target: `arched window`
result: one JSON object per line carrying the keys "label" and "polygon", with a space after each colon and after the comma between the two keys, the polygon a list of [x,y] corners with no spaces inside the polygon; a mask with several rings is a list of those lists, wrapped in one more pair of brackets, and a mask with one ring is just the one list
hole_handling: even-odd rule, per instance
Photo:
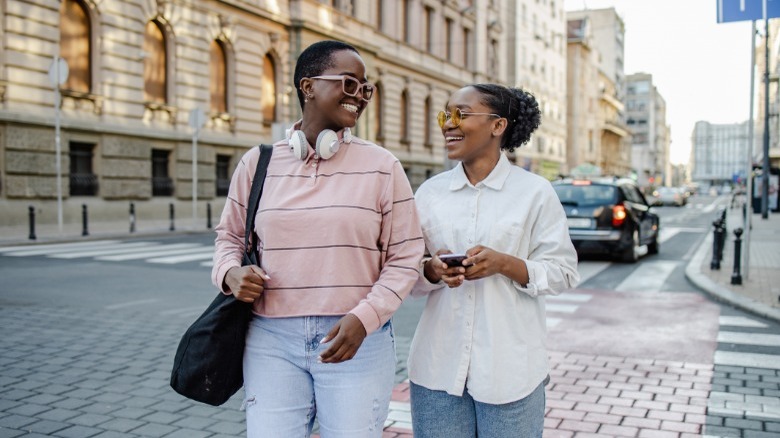
{"label": "arched window", "polygon": [[92,77],[91,72],[91,26],[88,11],[82,2],[75,0],[63,0],[61,7],[60,20],[60,56],[67,61],[69,69],[69,75],[64,87],[66,89],[86,93],[91,92]]}
{"label": "arched window", "polygon": [[159,23],[155,21],[149,21],[146,26],[143,49],[144,55],[144,101],[162,104],[167,103],[167,72],[166,43],[164,33]]}
{"label": "arched window", "polygon": [[210,45],[210,107],[212,113],[225,113],[228,111],[227,104],[227,71],[226,50],[223,42],[219,40],[213,40]]}
{"label": "arched window", "polygon": [[431,98],[432,97],[428,96],[425,101],[424,106],[424,144],[427,148],[432,146],[432,113],[431,115],[432,107]]}
{"label": "arched window", "polygon": [[409,142],[409,114],[408,97],[408,93],[405,89],[401,94],[400,101],[400,126],[401,142]]}
{"label": "arched window", "polygon": [[268,123],[276,121],[276,81],[275,64],[273,59],[270,55],[266,55],[263,61],[263,72],[261,84],[261,100],[263,120]]}

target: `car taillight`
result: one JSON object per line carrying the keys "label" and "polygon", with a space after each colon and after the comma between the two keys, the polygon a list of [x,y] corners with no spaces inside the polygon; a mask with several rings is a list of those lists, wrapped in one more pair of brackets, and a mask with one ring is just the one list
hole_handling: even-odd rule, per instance
{"label": "car taillight", "polygon": [[623,224],[627,216],[627,212],[624,205],[621,204],[613,206],[612,211],[612,225],[617,228]]}

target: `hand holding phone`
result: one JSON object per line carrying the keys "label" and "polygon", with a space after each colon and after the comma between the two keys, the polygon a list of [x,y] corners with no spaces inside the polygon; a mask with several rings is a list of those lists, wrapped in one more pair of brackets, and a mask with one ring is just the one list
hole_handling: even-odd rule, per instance
{"label": "hand holding phone", "polygon": [[439,259],[450,267],[457,267],[464,266],[463,261],[467,258],[467,254],[438,254]]}

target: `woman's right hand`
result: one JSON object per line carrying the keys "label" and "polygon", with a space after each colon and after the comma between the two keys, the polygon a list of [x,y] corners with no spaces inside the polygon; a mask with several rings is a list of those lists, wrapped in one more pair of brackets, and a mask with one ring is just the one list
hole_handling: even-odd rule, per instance
{"label": "woman's right hand", "polygon": [[439,281],[443,281],[451,288],[459,287],[465,280],[465,267],[450,267],[440,259],[438,256],[442,254],[449,254],[451,251],[444,249],[438,251],[435,256],[425,263],[424,270],[425,277],[432,283],[438,283]]}
{"label": "woman's right hand", "polygon": [[237,300],[249,303],[253,302],[263,294],[265,281],[270,279],[263,269],[255,265],[247,265],[249,266],[234,267],[228,270],[225,276],[224,283]]}

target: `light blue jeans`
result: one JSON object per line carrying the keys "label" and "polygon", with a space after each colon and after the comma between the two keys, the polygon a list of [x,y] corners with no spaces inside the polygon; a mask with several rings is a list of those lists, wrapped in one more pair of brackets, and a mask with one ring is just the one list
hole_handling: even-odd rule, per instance
{"label": "light blue jeans", "polygon": [[338,364],[318,363],[318,357],[330,344],[318,344],[341,317],[315,316],[287,318],[268,318],[255,316],[249,326],[243,363],[247,430],[247,437],[272,437],[293,438],[310,436],[316,415],[322,438],[337,437],[381,437],[383,426],[387,416],[394,381],[396,358],[392,327],[390,322],[366,337],[354,358]]}
{"label": "light blue jeans", "polygon": [[474,400],[465,389],[462,396],[454,396],[443,391],[431,390],[410,381],[411,408],[413,428],[415,438],[468,438],[479,437],[502,438],[542,438],[544,425],[545,395],[543,382],[529,395],[517,401],[498,405],[483,403]]}

